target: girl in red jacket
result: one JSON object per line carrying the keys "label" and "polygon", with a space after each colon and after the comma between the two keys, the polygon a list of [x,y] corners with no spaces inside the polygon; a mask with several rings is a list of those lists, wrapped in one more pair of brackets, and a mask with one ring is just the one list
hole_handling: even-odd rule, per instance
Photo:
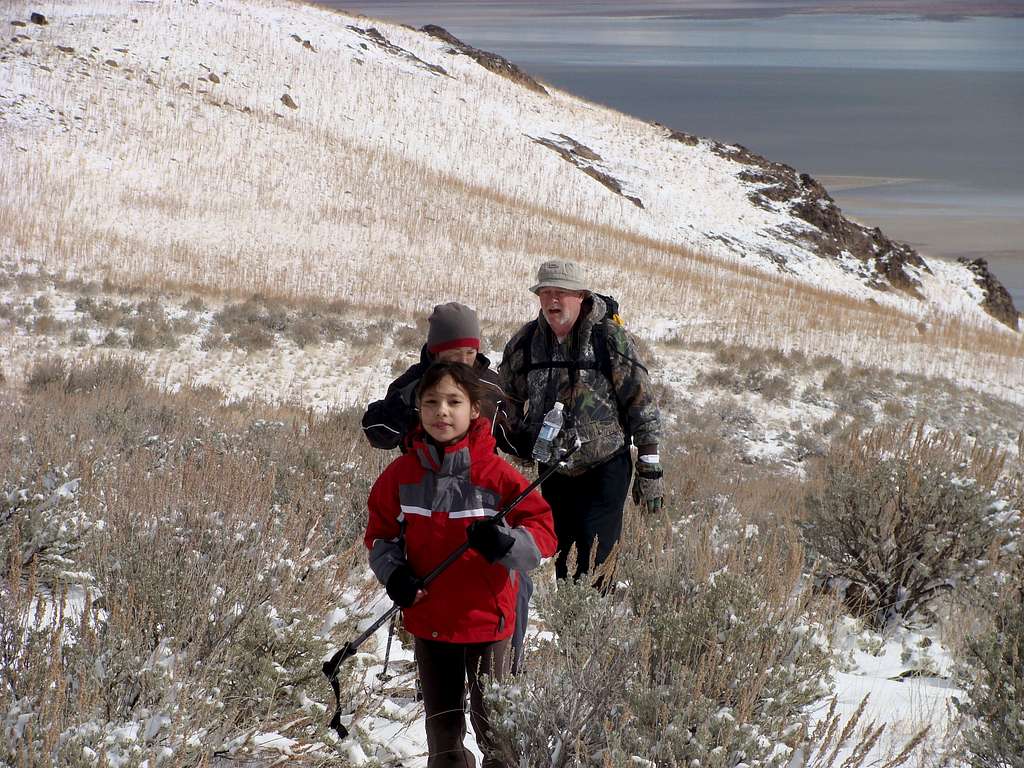
{"label": "girl in red jacket", "polygon": [[[424,702],[429,753],[428,768],[475,768],[474,756],[464,746],[465,727],[464,704],[468,682],[471,722],[484,755],[483,768],[504,768],[505,764],[492,755],[479,677],[486,674],[501,681],[507,665],[509,641],[514,627],[518,571],[529,571],[554,553],[556,542],[550,508],[537,491],[530,494],[497,525],[492,518],[529,484],[513,467],[497,455],[487,419],[479,414],[483,388],[471,367],[460,363],[437,363],[425,371],[417,390],[421,425],[412,435],[412,450],[391,462],[376,482],[368,499],[369,519],[364,541],[370,550],[370,566],[390,597],[403,608],[404,627],[415,637],[415,653]],[[468,539],[471,548],[424,589],[419,580]]]}

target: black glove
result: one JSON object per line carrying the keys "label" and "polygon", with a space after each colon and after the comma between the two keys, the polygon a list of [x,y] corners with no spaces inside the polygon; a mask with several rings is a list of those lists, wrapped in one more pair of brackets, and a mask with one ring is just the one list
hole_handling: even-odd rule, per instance
{"label": "black glove", "polygon": [[633,484],[632,493],[634,503],[638,505],[644,505],[647,512],[653,514],[659,513],[662,507],[664,494],[663,473],[660,463],[650,463],[638,460],[636,467],[636,477]]}
{"label": "black glove", "polygon": [[395,569],[385,585],[387,593],[394,603],[404,608],[412,606],[419,591],[422,587],[422,583],[407,565],[400,565]]}
{"label": "black glove", "polygon": [[467,537],[470,547],[478,551],[484,558],[493,563],[499,560],[509,552],[515,543],[515,539],[499,529],[497,523],[491,518],[476,521],[467,528]]}

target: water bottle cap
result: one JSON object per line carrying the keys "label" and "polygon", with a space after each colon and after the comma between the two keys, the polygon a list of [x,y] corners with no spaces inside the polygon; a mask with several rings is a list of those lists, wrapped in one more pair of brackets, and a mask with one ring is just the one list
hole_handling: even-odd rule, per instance
{"label": "water bottle cap", "polygon": [[565,405],[561,402],[556,401],[554,404],[554,409],[557,411],[562,411],[564,406]]}

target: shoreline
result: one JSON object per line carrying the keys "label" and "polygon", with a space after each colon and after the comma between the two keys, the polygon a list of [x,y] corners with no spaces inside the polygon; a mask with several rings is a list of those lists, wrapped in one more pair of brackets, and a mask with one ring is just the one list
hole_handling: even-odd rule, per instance
{"label": "shoreline", "polygon": [[[983,258],[1010,294],[1017,309],[1024,312],[1024,220],[1007,209],[1005,213],[979,210],[976,206],[914,200],[912,195],[895,199],[872,197],[871,192],[887,191],[899,186],[898,182],[880,183],[878,178],[856,177],[862,184],[844,189],[822,182],[847,217],[865,226],[878,227],[889,238],[909,245],[925,257],[954,261],[958,258]],[[1011,243],[1021,243],[1021,248],[1006,247]]]}

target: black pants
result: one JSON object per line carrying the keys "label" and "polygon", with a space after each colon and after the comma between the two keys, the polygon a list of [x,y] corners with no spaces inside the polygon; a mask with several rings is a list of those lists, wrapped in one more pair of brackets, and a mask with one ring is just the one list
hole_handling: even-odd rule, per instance
{"label": "black pants", "polygon": [[465,706],[467,683],[470,697],[470,717],[478,744],[484,754],[483,768],[505,768],[505,763],[487,755],[492,749],[487,733],[489,727],[479,677],[486,675],[502,681],[507,662],[506,656],[510,643],[508,639],[492,643],[470,644],[448,643],[417,638],[415,642],[415,654],[426,716],[426,731],[429,753],[428,768],[476,768],[475,758],[465,747],[463,741],[466,733]]}
{"label": "black pants", "polygon": [[[578,578],[589,570],[591,556],[596,566],[603,563],[619,540],[622,529],[623,509],[632,472],[632,461],[629,451],[624,451],[578,476],[569,476],[556,473],[542,484],[542,494],[551,506],[558,543],[556,562],[556,576],[561,579],[568,576],[568,556],[574,545],[577,552],[577,563],[574,577]],[[593,546],[596,538],[596,554]]]}

